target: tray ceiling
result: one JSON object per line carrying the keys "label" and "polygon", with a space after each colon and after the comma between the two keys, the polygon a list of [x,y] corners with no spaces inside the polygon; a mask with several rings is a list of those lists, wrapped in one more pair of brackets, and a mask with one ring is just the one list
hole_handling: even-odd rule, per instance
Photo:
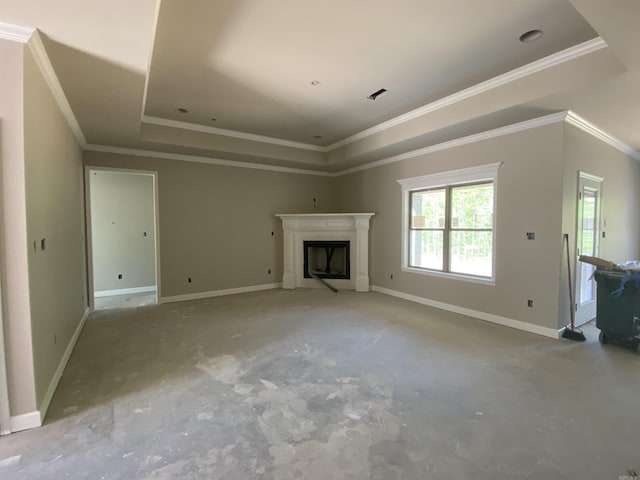
{"label": "tray ceiling", "polygon": [[[279,0],[189,0],[87,2],[80,0],[0,0],[0,22],[37,28],[68,102],[89,144],[201,155],[233,160],[334,170],[377,160],[386,153],[428,146],[435,141],[506,125],[510,118],[526,119],[569,108],[635,149],[640,149],[639,55],[628,44],[640,41],[632,18],[640,18],[638,3],[630,0],[599,2],[592,0],[485,0],[402,0],[398,2]],[[531,29],[544,31],[536,42],[522,43],[517,37]],[[388,90],[374,101],[366,97],[381,88]]]}

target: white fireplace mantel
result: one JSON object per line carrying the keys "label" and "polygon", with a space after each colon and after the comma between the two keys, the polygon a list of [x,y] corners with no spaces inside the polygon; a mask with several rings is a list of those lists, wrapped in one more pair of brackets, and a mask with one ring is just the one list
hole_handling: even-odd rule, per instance
{"label": "white fireplace mantel", "polygon": [[337,289],[354,289],[359,292],[369,292],[368,261],[368,235],[370,219],[375,213],[327,213],[325,214],[275,214],[283,221],[284,239],[284,264],[283,289],[294,289],[298,287],[318,287],[316,280],[304,278],[304,258],[303,241],[309,241],[346,240],[350,242],[351,279],[333,279],[328,281]]}

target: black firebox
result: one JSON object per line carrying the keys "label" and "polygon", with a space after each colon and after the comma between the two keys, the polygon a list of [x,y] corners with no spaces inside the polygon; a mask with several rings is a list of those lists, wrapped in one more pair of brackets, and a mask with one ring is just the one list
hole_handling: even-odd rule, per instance
{"label": "black firebox", "polygon": [[350,241],[317,241],[304,241],[304,278],[312,278],[310,272],[321,278],[330,279],[350,279]]}

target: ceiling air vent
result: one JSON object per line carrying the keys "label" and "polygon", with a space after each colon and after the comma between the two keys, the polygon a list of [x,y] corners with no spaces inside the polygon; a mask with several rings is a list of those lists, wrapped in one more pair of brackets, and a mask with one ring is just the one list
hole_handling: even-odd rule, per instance
{"label": "ceiling air vent", "polygon": [[387,90],[383,88],[382,88],[368,96],[367,99],[372,100],[376,100],[377,98],[378,97],[386,92],[387,92]]}

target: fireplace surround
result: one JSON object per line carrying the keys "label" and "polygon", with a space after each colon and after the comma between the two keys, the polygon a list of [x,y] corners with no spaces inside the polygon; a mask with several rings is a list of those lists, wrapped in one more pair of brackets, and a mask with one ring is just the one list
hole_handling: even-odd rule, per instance
{"label": "fireplace surround", "polygon": [[[342,213],[338,214],[276,214],[282,220],[284,233],[284,264],[283,289],[308,288],[323,288],[320,284],[309,275],[305,268],[305,244],[315,244],[316,251],[312,255],[318,255],[315,266],[316,273],[326,267],[322,259],[331,253],[324,248],[335,248],[341,241],[343,246],[348,243],[347,253],[333,253],[330,270],[338,270],[334,264],[339,260],[344,271],[341,275],[334,272],[334,274],[317,275],[323,278],[329,278],[329,283],[337,289],[354,289],[360,292],[369,292],[368,260],[369,244],[369,222],[374,213]],[[348,262],[344,259],[339,255],[348,255]],[[349,265],[348,276],[346,270],[345,263]],[[307,264],[309,260],[309,252],[307,252]]]}

